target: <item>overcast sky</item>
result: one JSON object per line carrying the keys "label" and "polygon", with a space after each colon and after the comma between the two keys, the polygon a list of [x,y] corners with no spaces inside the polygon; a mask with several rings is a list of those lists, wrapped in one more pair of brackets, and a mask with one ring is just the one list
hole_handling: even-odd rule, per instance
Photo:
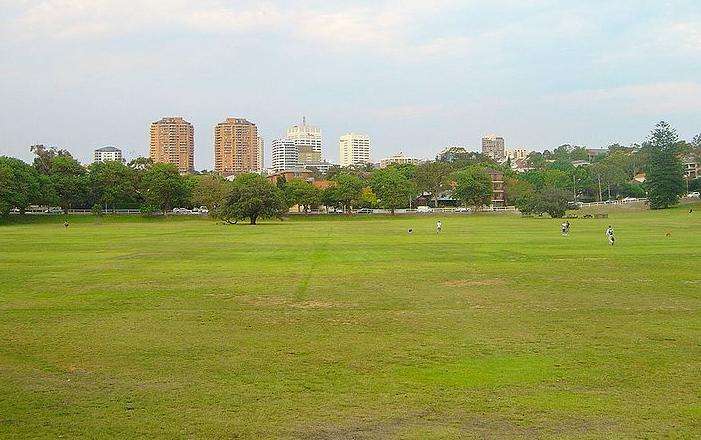
{"label": "overcast sky", "polygon": [[656,121],[668,119],[685,139],[701,132],[701,6],[698,0],[550,1],[546,0],[262,1],[178,0],[0,0],[0,153],[29,159],[28,145],[39,143],[68,147],[81,161],[88,161],[95,146],[117,145],[130,157],[148,154],[148,124],[165,116],[183,116],[195,125],[196,169],[213,168],[213,125],[229,116],[244,117],[256,123],[265,140],[268,166],[270,139],[282,136],[286,127],[306,115],[309,122],[323,128],[325,158],[338,159],[338,136],[350,130],[371,135],[374,160],[399,151],[421,157],[433,157],[443,146],[457,144],[478,147],[482,135],[493,132],[503,136],[507,146],[540,150],[568,142],[596,147],[615,142],[626,144],[643,139]]}

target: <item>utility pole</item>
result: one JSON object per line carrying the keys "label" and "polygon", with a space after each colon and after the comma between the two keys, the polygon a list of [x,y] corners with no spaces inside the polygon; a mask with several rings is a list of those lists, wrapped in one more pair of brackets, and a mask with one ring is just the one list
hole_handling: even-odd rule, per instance
{"label": "utility pole", "polygon": [[600,175],[597,175],[598,182],[599,198],[599,202],[603,201],[602,200],[602,194],[601,183],[601,179]]}

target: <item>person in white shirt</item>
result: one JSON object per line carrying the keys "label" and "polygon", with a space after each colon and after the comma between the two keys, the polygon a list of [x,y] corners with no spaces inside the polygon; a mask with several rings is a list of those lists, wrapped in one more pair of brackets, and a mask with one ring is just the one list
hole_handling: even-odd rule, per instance
{"label": "person in white shirt", "polygon": [[436,224],[436,233],[439,234],[442,230],[442,223],[439,219]]}
{"label": "person in white shirt", "polygon": [[608,243],[613,246],[615,242],[615,239],[614,232],[611,225],[610,224],[606,230],[606,233],[605,233],[608,240]]}

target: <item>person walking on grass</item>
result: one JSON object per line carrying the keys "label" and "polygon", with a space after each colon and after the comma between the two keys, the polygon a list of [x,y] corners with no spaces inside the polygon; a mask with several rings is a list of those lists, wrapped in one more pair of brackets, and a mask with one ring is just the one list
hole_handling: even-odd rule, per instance
{"label": "person walking on grass", "polygon": [[570,225],[569,221],[567,221],[561,224],[561,232],[563,236],[568,236],[570,227]]}
{"label": "person walking on grass", "polygon": [[67,229],[69,226],[69,222],[67,218],[64,222],[64,229]]}
{"label": "person walking on grass", "polygon": [[605,233],[608,240],[609,245],[613,246],[615,242],[615,239],[614,232],[611,225],[609,225]]}
{"label": "person walking on grass", "polygon": [[436,224],[436,233],[439,234],[441,233],[442,229],[442,223],[439,219]]}

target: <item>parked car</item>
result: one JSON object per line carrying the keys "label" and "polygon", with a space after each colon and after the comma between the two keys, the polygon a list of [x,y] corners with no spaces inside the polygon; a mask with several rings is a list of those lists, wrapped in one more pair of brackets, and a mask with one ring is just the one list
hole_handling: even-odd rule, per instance
{"label": "parked car", "polygon": [[371,214],[373,213],[373,209],[367,208],[362,208],[355,211],[356,214]]}
{"label": "parked car", "polygon": [[633,202],[638,200],[637,198],[631,197],[627,197],[620,200],[623,202]]}
{"label": "parked car", "polygon": [[433,208],[432,208],[428,206],[418,206],[416,209],[418,213],[431,213],[434,211]]}
{"label": "parked car", "polygon": [[701,193],[699,192],[691,192],[687,194],[687,197],[692,198],[699,198],[701,197]]}
{"label": "parked car", "polygon": [[470,212],[470,209],[466,207],[457,207],[454,212],[459,212],[463,213]]}

